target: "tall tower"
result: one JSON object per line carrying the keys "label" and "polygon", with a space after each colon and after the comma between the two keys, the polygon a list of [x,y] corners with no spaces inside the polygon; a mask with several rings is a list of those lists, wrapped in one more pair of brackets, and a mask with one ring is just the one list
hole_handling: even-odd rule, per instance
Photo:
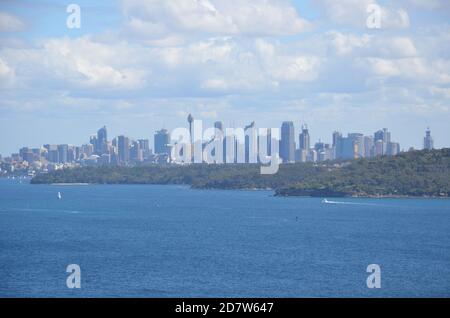
{"label": "tall tower", "polygon": [[429,150],[435,149],[434,148],[434,143],[433,139],[431,135],[431,132],[429,127],[427,127],[426,134],[426,136],[424,138],[424,149]]}
{"label": "tall tower", "polygon": [[193,139],[192,124],[194,120],[193,116],[190,113],[187,118],[188,124],[189,122],[189,126],[190,138],[191,144],[193,143]]}

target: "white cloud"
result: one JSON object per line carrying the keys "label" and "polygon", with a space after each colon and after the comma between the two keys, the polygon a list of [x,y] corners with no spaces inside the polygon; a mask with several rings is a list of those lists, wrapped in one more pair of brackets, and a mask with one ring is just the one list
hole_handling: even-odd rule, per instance
{"label": "white cloud", "polygon": [[424,60],[420,58],[387,59],[379,58],[368,58],[364,60],[369,64],[374,74],[379,76],[386,77],[395,77],[395,76],[407,78],[424,80],[430,75],[429,70],[425,64]]}
{"label": "white cloud", "polygon": [[338,56],[349,56],[353,55],[358,56],[367,56],[387,58],[394,58],[417,57],[419,54],[414,42],[410,37],[402,36],[401,37],[384,34],[380,35],[374,34],[364,34],[360,35],[351,33],[344,33],[336,31],[330,31],[327,35],[335,51]]}
{"label": "white cloud", "polygon": [[450,5],[447,0],[404,0],[405,4],[410,5],[417,8],[429,10],[436,10],[444,8],[450,8]]}
{"label": "white cloud", "polygon": [[0,58],[0,87],[7,87],[12,85],[15,79],[15,70],[10,67],[7,64],[4,60]]}
{"label": "white cloud", "polygon": [[128,0],[123,0],[122,4],[124,13],[128,19],[126,26],[128,30],[149,39],[159,38],[178,34],[191,35],[196,33],[203,34],[228,35],[263,35],[268,36],[293,35],[310,29],[310,24],[305,20],[300,18],[295,8],[286,1],[266,0],[180,0],[162,1],[152,0],[148,1]]}
{"label": "white cloud", "polygon": [[23,22],[17,17],[9,13],[0,11],[0,32],[12,32],[21,31],[25,29],[25,23]]}
{"label": "white cloud", "polygon": [[371,4],[377,4],[381,10],[381,28],[406,28],[410,25],[408,13],[404,9],[391,6],[387,6],[380,5],[376,0],[318,0],[317,2],[323,9],[328,17],[337,24],[351,26],[361,28],[367,28],[367,20],[370,14],[366,11]]}
{"label": "white cloud", "polygon": [[335,31],[331,31],[329,35],[334,46],[336,50],[337,55],[346,55],[352,53],[354,49],[367,47],[370,41],[370,36],[366,34],[359,36],[352,34],[346,34]]}
{"label": "white cloud", "polygon": [[110,45],[94,42],[87,38],[70,39],[66,38],[45,40],[39,47],[24,49],[5,48],[1,53],[8,62],[16,68],[18,79],[29,85],[42,85],[42,78],[46,77],[46,82],[48,86],[66,84],[74,87],[99,88],[134,89],[142,87],[144,72],[137,66],[133,64],[132,50],[122,45]]}
{"label": "white cloud", "polygon": [[317,56],[304,55],[300,53],[294,54],[286,54],[279,52],[280,50],[277,46],[260,39],[258,39],[255,44],[262,61],[263,68],[268,75],[275,81],[312,81],[317,78],[321,63],[320,58],[316,57]]}

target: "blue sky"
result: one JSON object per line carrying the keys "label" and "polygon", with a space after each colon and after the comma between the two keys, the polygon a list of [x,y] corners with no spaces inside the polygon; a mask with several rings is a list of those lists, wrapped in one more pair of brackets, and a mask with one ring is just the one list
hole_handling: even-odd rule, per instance
{"label": "blue sky", "polygon": [[[162,127],[170,129],[184,125],[188,113],[210,125],[216,120],[222,120],[226,125],[243,126],[255,120],[259,127],[279,127],[283,120],[293,120],[297,129],[304,123],[308,124],[313,139],[329,142],[333,131],[371,133],[386,126],[404,150],[412,146],[420,148],[426,127],[430,125],[437,147],[450,147],[450,4],[444,0],[402,0],[398,1],[346,0],[289,1],[285,0],[202,0],[144,1],[132,0],[110,1],[7,1],[0,1],[0,153],[6,155],[24,146],[36,147],[46,143],[83,144],[100,126],[107,125],[110,136],[126,134],[134,138],[152,138],[154,131]],[[70,29],[66,27],[67,7],[72,2],[81,7],[81,29]],[[381,29],[367,28],[367,6],[377,4],[381,11]]]}

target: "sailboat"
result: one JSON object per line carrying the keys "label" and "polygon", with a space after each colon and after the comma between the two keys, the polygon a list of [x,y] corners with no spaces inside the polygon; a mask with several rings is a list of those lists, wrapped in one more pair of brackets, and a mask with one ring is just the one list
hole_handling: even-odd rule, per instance
{"label": "sailboat", "polygon": [[58,199],[62,199],[61,191],[60,193],[59,191],[57,195]]}

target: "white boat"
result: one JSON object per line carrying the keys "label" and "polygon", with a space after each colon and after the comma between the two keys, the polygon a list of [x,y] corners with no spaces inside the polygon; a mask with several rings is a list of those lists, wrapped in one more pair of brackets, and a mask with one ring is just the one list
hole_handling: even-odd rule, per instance
{"label": "white boat", "polygon": [[322,203],[330,203],[326,198],[322,200]]}
{"label": "white boat", "polygon": [[58,196],[57,194],[58,199],[62,199],[62,197],[61,192],[58,192]]}

